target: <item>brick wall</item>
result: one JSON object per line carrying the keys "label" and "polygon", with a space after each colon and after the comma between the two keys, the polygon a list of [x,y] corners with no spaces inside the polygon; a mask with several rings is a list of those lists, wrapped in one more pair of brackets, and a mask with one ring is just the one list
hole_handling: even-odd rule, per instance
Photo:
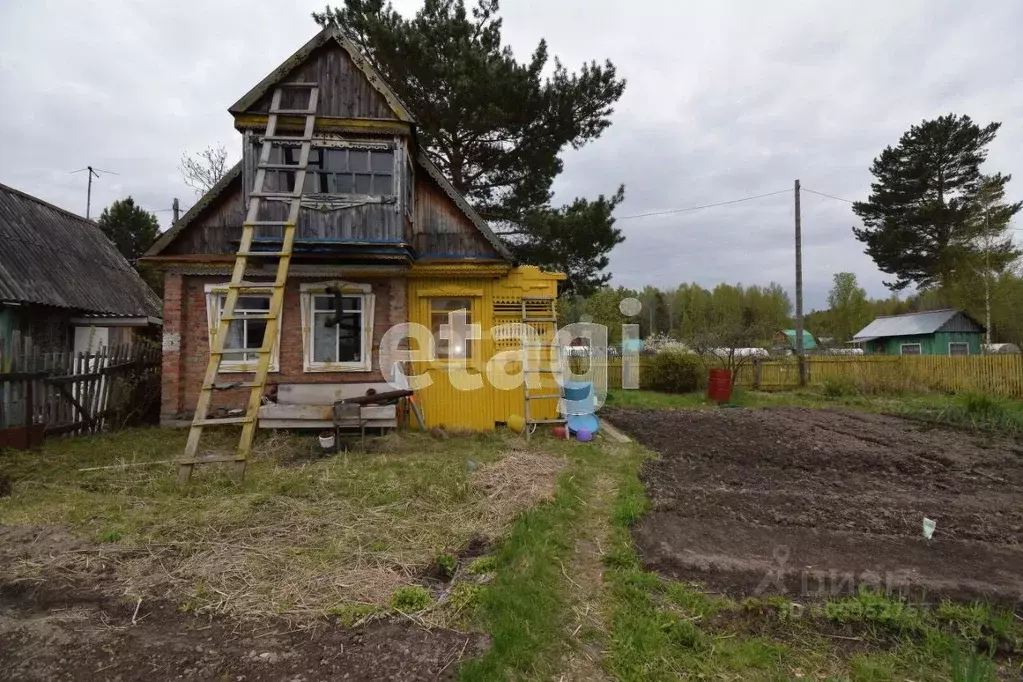
{"label": "brick wall", "polygon": [[[165,278],[164,311],[163,396],[161,419],[166,422],[191,418],[208,361],[209,348],[205,291],[205,284],[224,284],[228,276],[200,276],[167,274]],[[300,284],[327,281],[321,278],[291,278],[285,290],[285,298],[282,311],[279,361],[281,371],[268,374],[267,383],[312,382],[334,383],[349,382],[382,382],[378,352],[380,339],[391,325],[407,321],[406,284],[405,279],[367,279],[362,282],[371,284],[375,298],[373,346],[372,350],[373,370],[369,372],[304,372],[301,321]],[[247,389],[214,393],[214,407],[243,407],[250,393]],[[253,374],[228,372],[217,377],[219,382],[250,381]]]}

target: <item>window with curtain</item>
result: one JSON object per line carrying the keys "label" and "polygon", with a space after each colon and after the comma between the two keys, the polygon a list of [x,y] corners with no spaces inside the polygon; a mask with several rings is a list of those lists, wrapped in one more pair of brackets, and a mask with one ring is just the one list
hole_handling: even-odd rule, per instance
{"label": "window with curtain", "polygon": [[[225,354],[221,366],[222,370],[231,371],[253,371],[259,358],[259,349],[263,346],[268,324],[267,319],[244,319],[248,316],[264,316],[269,313],[272,289],[267,287],[265,295],[258,293],[239,296],[234,312],[234,316],[242,318],[230,321],[224,345],[225,349],[239,349],[247,352]],[[226,287],[214,285],[206,288],[209,340],[212,348],[214,334],[218,331],[221,317],[224,313],[227,295]],[[279,341],[279,325],[277,342],[273,347],[270,366],[270,371],[278,371]]]}

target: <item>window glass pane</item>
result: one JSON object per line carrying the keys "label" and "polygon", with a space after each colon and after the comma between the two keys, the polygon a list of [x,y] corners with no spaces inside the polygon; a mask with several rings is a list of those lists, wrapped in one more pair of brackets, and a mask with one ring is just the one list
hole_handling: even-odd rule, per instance
{"label": "window glass pane", "polygon": [[352,176],[348,174],[339,174],[334,176],[336,181],[335,186],[335,190],[337,193],[348,194],[354,193],[355,189],[354,181]]}
{"label": "window glass pane", "polygon": [[950,355],[969,355],[969,347],[967,343],[961,343],[957,342],[950,344]]}
{"label": "window glass pane", "polygon": [[246,334],[245,347],[249,349],[257,349],[261,347],[263,343],[267,324],[266,320],[247,320],[243,321],[246,327]]}
{"label": "window glass pane", "polygon": [[390,175],[376,174],[373,177],[373,182],[372,193],[376,195],[390,195],[394,193],[392,179]]}
{"label": "window glass pane", "polygon": [[268,312],[270,300],[268,296],[240,296],[237,301],[236,308],[236,312]]}
{"label": "window glass pane", "polygon": [[903,344],[901,347],[901,351],[903,355],[921,355],[921,348],[920,344]]}
{"label": "window glass pane", "polygon": [[343,313],[338,328],[338,356],[341,362],[357,362],[361,360],[361,352],[362,316],[358,313]]}
{"label": "window glass pane", "polygon": [[369,152],[365,150],[348,150],[349,157],[348,160],[348,168],[353,171],[360,172],[364,172],[369,170]]}
{"label": "window glass pane", "polygon": [[347,170],[347,150],[343,149],[325,149],[325,154],[326,158],[324,168],[330,171],[342,171]]}
{"label": "window glass pane", "polygon": [[342,298],[343,310],[357,311],[361,311],[362,307],[362,299],[358,297],[352,297],[346,296]]}
{"label": "window glass pane", "polygon": [[337,328],[333,326],[327,326],[328,321],[332,318],[333,314],[315,314],[313,332],[313,362],[337,362]]}
{"label": "window glass pane", "polygon": [[367,174],[357,174],[355,177],[355,193],[360,194],[371,194],[371,176]]}
{"label": "window glass pane", "polygon": [[[323,169],[323,159],[325,150],[321,148],[310,148],[308,169]],[[292,157],[287,163],[291,163],[298,164],[300,160],[300,148],[296,147],[290,148],[293,152]]]}
{"label": "window glass pane", "polygon": [[322,176],[324,175],[314,172],[307,172],[305,177],[304,192],[309,193],[318,193]]}
{"label": "window glass pane", "polygon": [[313,296],[313,309],[317,311],[324,311],[333,312],[334,310],[333,296],[321,295]]}
{"label": "window glass pane", "polygon": [[371,154],[371,170],[375,172],[384,172],[389,173],[393,172],[394,154],[392,151],[373,151]]}
{"label": "window glass pane", "polygon": [[[459,329],[457,325],[452,324],[451,311],[465,311],[465,326],[472,325],[470,299],[431,299],[431,330],[433,334],[438,358],[472,358],[472,341],[466,337],[468,332],[467,328]],[[442,326],[446,327],[446,338],[442,338]]]}

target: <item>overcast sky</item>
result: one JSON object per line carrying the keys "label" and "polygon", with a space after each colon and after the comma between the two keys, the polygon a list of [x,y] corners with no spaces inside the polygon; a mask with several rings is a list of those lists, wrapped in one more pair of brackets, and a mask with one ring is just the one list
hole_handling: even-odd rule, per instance
{"label": "overcast sky", "polygon": [[[1023,199],[1023,42],[1023,4],[1016,0],[860,2],[696,2],[592,0],[502,0],[505,40],[524,60],[542,36],[570,68],[585,60],[611,58],[629,84],[604,137],[577,151],[565,151],[565,171],[555,184],[558,202],[628,188],[619,217],[719,202],[786,189],[799,177],[804,187],[855,201],[867,196],[870,160],[912,124],[950,112],[1005,124],[991,147],[987,168],[1018,176],[1008,188],[1011,199]],[[167,225],[173,196],[189,207],[196,199],[178,173],[180,155],[222,141],[236,160],[241,140],[225,109],[317,31],[308,14],[324,1],[281,3],[216,0],[141,3],[130,0],[6,0],[0,8],[0,102],[4,103],[0,158],[0,181],[76,212],[85,213],[86,173],[70,174],[87,165],[116,172],[93,181],[93,216],[114,200],[129,194]],[[612,253],[613,283],[633,287],[695,281],[707,287],[723,282],[794,284],[792,197],[790,193],[719,208],[620,221],[628,240]],[[882,277],[850,232],[855,219],[846,203],[804,193],[802,204],[807,308],[822,306],[834,271],[853,270],[871,295],[885,295]],[[420,2],[398,0],[396,7],[411,14]]]}

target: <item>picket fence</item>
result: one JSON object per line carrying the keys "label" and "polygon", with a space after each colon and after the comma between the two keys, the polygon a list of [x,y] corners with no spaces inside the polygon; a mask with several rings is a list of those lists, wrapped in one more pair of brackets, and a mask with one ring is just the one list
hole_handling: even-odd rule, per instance
{"label": "picket fence", "polygon": [[17,445],[31,433],[77,435],[97,432],[142,419],[144,412],[159,402],[161,349],[153,344],[120,345],[101,349],[97,352],[40,352],[33,350],[29,342],[17,343],[0,358],[0,445]]}
{"label": "picket fence", "polygon": [[[819,386],[830,380],[851,383],[861,390],[871,392],[934,391],[957,393],[980,392],[997,396],[1023,398],[1023,355],[984,355],[983,356],[809,356],[806,361],[809,385]],[[757,390],[785,390],[799,387],[798,364],[794,358],[779,359],[752,359],[738,369],[736,385]],[[594,360],[592,373],[595,377],[606,377],[608,388],[622,388],[623,364],[622,357]],[[643,355],[640,359],[640,385],[645,386],[649,378],[649,357]],[[571,364],[576,372],[586,371],[586,361],[574,357]]]}

